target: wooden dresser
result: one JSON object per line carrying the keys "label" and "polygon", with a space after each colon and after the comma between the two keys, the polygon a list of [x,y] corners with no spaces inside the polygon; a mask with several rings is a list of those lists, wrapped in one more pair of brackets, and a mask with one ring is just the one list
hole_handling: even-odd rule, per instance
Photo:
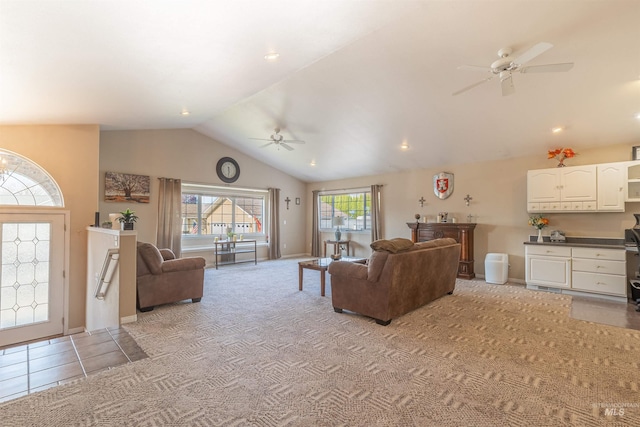
{"label": "wooden dresser", "polygon": [[471,279],[475,277],[474,268],[474,235],[475,223],[406,223],[411,230],[411,240],[414,242],[420,242],[432,240],[439,238],[452,238],[461,244],[461,252],[458,270],[458,278]]}

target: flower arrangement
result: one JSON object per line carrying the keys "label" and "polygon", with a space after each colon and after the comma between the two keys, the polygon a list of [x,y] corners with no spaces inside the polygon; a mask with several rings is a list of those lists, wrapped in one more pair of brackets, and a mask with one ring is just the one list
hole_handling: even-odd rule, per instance
{"label": "flower arrangement", "polygon": [[531,216],[529,219],[528,223],[529,225],[534,227],[539,230],[541,230],[549,224],[549,220],[541,215],[536,215],[538,216]]}
{"label": "flower arrangement", "polygon": [[572,150],[574,149],[568,148],[559,148],[561,149],[549,150],[548,153],[548,159],[556,158],[559,162],[558,167],[564,167],[564,160],[568,158],[573,158],[578,154]]}

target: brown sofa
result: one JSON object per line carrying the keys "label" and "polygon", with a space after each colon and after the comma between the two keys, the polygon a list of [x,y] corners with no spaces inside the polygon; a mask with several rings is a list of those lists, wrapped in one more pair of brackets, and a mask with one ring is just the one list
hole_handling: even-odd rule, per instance
{"label": "brown sofa", "polygon": [[137,300],[138,308],[143,312],[152,310],[156,305],[176,302],[188,299],[195,303],[200,301],[203,295],[203,290],[205,259],[201,257],[182,258],[176,259],[174,253],[168,249],[160,249],[149,243],[137,242],[137,278],[136,282],[137,288]]}
{"label": "brown sofa", "polygon": [[377,240],[370,245],[374,251],[366,264],[341,261],[332,262],[327,270],[331,275],[331,288],[334,310],[339,313],[344,309],[374,318],[378,324],[387,325],[396,318],[447,294],[451,294],[454,290],[460,254],[460,244],[450,237],[415,244],[408,239]]}

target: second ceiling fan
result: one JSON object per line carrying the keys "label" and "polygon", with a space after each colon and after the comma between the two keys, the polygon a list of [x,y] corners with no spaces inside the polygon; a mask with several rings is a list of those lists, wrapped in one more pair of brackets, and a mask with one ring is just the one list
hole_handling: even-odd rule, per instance
{"label": "second ceiling fan", "polygon": [[495,61],[488,67],[469,65],[461,66],[457,69],[479,71],[489,73],[488,77],[471,85],[461,89],[453,93],[454,96],[460,94],[480,85],[499,75],[501,84],[502,96],[508,96],[515,92],[512,76],[513,72],[526,73],[565,72],[570,70],[574,64],[572,63],[561,63],[530,66],[522,66],[554,46],[550,43],[542,42],[535,45],[520,55],[512,57],[512,49],[505,48],[498,51],[499,59]]}
{"label": "second ceiling fan", "polygon": [[258,140],[269,141],[268,143],[261,146],[260,148],[266,147],[273,144],[278,147],[282,147],[290,151],[294,150],[294,148],[287,144],[305,144],[305,141],[299,140],[289,139],[285,139],[280,133],[280,128],[274,128],[274,134],[270,135],[269,139],[261,138],[249,138],[251,139]]}

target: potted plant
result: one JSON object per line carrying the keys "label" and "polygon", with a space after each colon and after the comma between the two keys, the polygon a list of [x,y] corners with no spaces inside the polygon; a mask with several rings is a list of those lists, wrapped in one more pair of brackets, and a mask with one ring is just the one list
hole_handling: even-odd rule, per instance
{"label": "potted plant", "polygon": [[136,213],[128,208],[124,211],[120,212],[121,216],[117,218],[121,224],[122,230],[134,230],[134,224],[138,218],[135,214]]}

